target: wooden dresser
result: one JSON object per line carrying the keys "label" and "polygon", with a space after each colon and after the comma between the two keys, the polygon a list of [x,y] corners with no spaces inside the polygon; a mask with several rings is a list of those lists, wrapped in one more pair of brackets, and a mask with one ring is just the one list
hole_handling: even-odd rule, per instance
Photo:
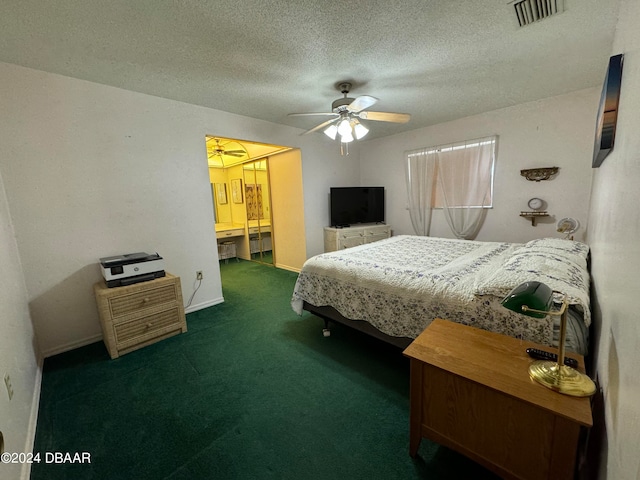
{"label": "wooden dresser", "polygon": [[179,277],[166,273],[165,277],[160,278],[127,286],[108,288],[104,281],[95,284],[94,289],[103,335],[103,340],[111,358],[116,358],[122,355],[177,334],[187,331],[180,280]]}
{"label": "wooden dresser", "polygon": [[[567,396],[548,389],[529,378],[528,367],[532,360],[525,351],[529,346],[553,351],[548,347],[436,318],[404,352],[411,360],[410,425],[410,456],[416,456],[422,436],[460,452],[506,479],[573,479],[581,429],[592,426],[590,399]],[[585,371],[582,356],[569,354],[578,360],[580,370]]]}

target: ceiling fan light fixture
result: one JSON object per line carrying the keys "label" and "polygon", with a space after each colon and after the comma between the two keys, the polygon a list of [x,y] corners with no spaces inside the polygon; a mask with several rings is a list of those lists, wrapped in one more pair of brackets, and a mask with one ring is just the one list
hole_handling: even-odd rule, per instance
{"label": "ceiling fan light fixture", "polygon": [[339,123],[337,129],[337,131],[341,136],[350,135],[352,136],[352,128],[350,123],[348,119],[344,117]]}
{"label": "ceiling fan light fixture", "polygon": [[324,130],[325,135],[326,135],[334,141],[336,137],[338,132],[338,127],[334,124],[333,124],[329,126]]}
{"label": "ceiling fan light fixture", "polygon": [[341,137],[341,142],[344,143],[349,143],[353,141],[354,139],[353,135],[352,135],[351,131],[350,131],[345,134],[342,134]]}
{"label": "ceiling fan light fixture", "polygon": [[356,139],[360,140],[361,139],[369,132],[369,129],[367,128],[356,119],[352,122],[354,134]]}
{"label": "ceiling fan light fixture", "polygon": [[377,98],[367,95],[362,95],[352,98],[348,96],[352,86],[351,82],[338,82],[336,86],[343,95],[343,97],[335,100],[331,105],[331,111],[299,113],[290,113],[289,116],[327,116],[331,118],[302,133],[304,135],[319,131],[321,131],[334,141],[340,135],[340,150],[343,155],[348,155],[348,143],[364,138],[370,130],[360,123],[359,119],[365,119],[369,121],[388,122],[402,124],[407,123],[410,119],[410,115],[405,113],[383,112],[370,111],[366,110],[378,102]]}

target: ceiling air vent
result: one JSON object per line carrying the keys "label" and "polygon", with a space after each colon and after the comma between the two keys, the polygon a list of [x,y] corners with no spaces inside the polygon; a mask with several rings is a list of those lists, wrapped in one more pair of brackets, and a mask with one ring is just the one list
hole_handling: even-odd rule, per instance
{"label": "ceiling air vent", "polygon": [[564,11],[564,0],[517,0],[512,2],[520,27],[533,23]]}

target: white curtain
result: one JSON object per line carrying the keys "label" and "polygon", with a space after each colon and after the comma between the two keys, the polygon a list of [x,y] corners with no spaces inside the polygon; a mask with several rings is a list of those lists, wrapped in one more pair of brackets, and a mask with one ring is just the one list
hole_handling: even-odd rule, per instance
{"label": "white curtain", "polygon": [[496,138],[493,136],[439,147],[436,159],[436,168],[440,193],[446,220],[457,238],[466,239],[471,239],[475,238],[484,219],[486,210],[485,206],[490,205]]}
{"label": "white curtain", "polygon": [[432,150],[423,149],[406,152],[407,159],[406,170],[407,202],[411,220],[415,233],[421,236],[428,236],[430,228],[431,218],[433,205],[432,204],[433,192],[435,184],[435,165],[437,153]]}

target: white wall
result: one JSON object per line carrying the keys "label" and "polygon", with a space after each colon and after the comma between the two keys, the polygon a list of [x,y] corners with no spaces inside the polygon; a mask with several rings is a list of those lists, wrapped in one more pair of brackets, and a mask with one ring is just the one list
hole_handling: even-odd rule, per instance
{"label": "white wall", "polygon": [[588,236],[592,254],[592,269],[594,289],[594,324],[596,328],[596,371],[604,391],[606,432],[600,478],[620,480],[640,479],[640,376],[638,368],[640,364],[640,319],[636,302],[640,285],[640,135],[640,29],[640,3],[635,0],[622,0],[612,54],[624,53],[622,89],[614,149],[598,169],[594,169]]}
{"label": "white wall", "polygon": [[196,309],[222,300],[208,169],[206,160],[205,133],[302,148],[302,152],[308,256],[322,251],[322,227],[328,222],[328,207],[325,201],[329,185],[345,177],[351,184],[358,181],[358,164],[345,163],[334,143],[320,135],[300,136],[298,129],[7,64],[0,64],[0,88],[12,94],[0,96],[0,171],[3,176],[23,268],[31,314],[43,354],[48,355],[102,338],[91,285],[100,279],[98,257],[136,251],[159,252],[166,260],[166,270],[181,277],[184,297],[191,297],[196,270],[204,271],[204,282],[192,302]]}
{"label": "white wall", "polygon": [[271,192],[271,204],[272,234],[275,245],[274,261],[276,267],[299,272],[306,258],[306,240],[303,236],[303,227],[298,220],[304,216],[304,200],[300,150],[292,150],[269,157],[269,188]]}
{"label": "white wall", "polygon": [[[307,224],[307,255],[310,256],[324,252],[323,228],[330,225],[329,204],[329,192],[331,187],[350,186],[360,185],[360,166],[358,150],[359,145],[353,145],[349,147],[349,155],[340,156],[339,142],[330,140],[326,135],[318,134],[314,139],[318,142],[323,144],[323,153],[314,157],[313,161],[309,162],[309,156],[303,148],[302,152],[305,207],[305,216],[307,220],[312,219],[318,223],[312,228]],[[313,135],[306,135],[305,137],[313,137]]]}
{"label": "white wall", "polygon": [[[392,136],[360,143],[361,185],[381,185],[386,187],[386,217],[395,234],[415,234],[406,207],[405,164],[403,151],[467,140],[497,134],[499,138],[494,183],[494,208],[489,210],[476,240],[522,242],[536,238],[559,235],[555,230],[557,221],[565,217],[575,217],[584,226],[576,233],[576,240],[584,239],[591,181],[591,152],[600,89],[588,89],[560,96],[485,113]],[[531,222],[518,216],[521,210],[529,210],[527,203],[531,197],[540,197],[548,203],[549,219],[541,220],[532,228]],[[550,181],[528,182],[520,173],[520,169],[559,166],[561,171]],[[441,210],[434,210],[430,235],[449,238],[454,237]]]}
{"label": "white wall", "polygon": [[[31,452],[37,411],[41,371],[39,366],[35,340],[31,320],[29,315],[27,291],[22,271],[1,173],[0,176],[0,263],[2,271],[0,278],[0,426],[4,441],[4,450],[8,452]],[[27,478],[28,466],[17,464],[0,464],[0,477],[8,479],[15,478]],[[9,374],[14,393],[10,401],[3,379]]]}

